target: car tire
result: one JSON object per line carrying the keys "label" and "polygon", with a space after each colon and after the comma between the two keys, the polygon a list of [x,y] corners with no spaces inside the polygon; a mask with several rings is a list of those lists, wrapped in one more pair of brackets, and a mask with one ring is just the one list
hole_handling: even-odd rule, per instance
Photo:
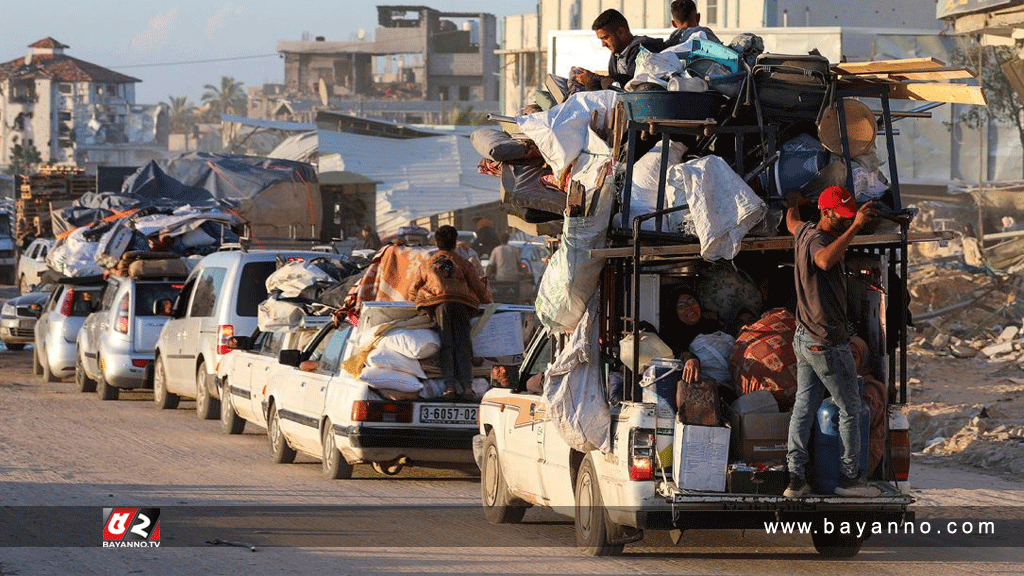
{"label": "car tire", "polygon": [[100,399],[105,401],[118,399],[120,390],[106,381],[103,372],[102,363],[97,357],[97,363],[100,369],[96,381],[96,390]]}
{"label": "car tire", "polygon": [[42,370],[43,381],[50,383],[59,382],[60,380],[52,371],[51,366],[50,368],[44,348],[39,350],[39,360]]}
{"label": "car tire", "polygon": [[22,351],[25,347],[25,343],[4,343],[6,348],[11,351]]}
{"label": "car tire", "polygon": [[96,391],[97,387],[97,382],[87,376],[80,355],[76,360],[76,366],[75,381],[78,388],[79,392],[86,393]]}
{"label": "car tire", "polygon": [[207,381],[209,377],[206,370],[205,361],[200,362],[196,375],[196,413],[200,420],[210,420],[218,417],[220,410],[219,401],[210,394],[210,390]]}
{"label": "car tire", "polygon": [[828,534],[823,532],[819,524],[812,532],[811,537],[815,549],[822,557],[833,558],[850,558],[856,556],[862,548],[863,540],[854,534],[842,534],[836,533]]}
{"label": "car tire", "polygon": [[285,464],[292,463],[296,456],[296,451],[289,446],[280,426],[280,417],[278,413],[277,407],[272,405],[270,411],[267,422],[267,432],[270,443],[272,461],[281,464]]}
{"label": "car tire", "polygon": [[220,390],[220,417],[221,429],[223,433],[231,435],[239,434],[243,432],[245,427],[246,421],[237,414],[233,406],[233,399],[231,395],[227,380],[225,378]]}
{"label": "car tire", "polygon": [[596,471],[589,454],[584,460],[577,475],[575,498],[575,519],[574,519],[576,542],[581,552],[593,556],[615,556],[622,553],[625,545],[609,543],[609,523],[600,492]]}
{"label": "car tire", "polygon": [[33,359],[33,375],[39,376],[43,374],[41,363],[39,357],[39,351],[38,347],[34,347],[32,361]]}
{"label": "car tire", "polygon": [[483,457],[481,469],[481,498],[485,517],[491,524],[520,523],[526,511],[526,506],[522,504],[515,504],[517,500],[511,493],[502,472],[494,431],[490,431],[483,444]]}
{"label": "car tire", "polygon": [[351,479],[353,472],[353,466],[347,462],[344,456],[337,447],[335,441],[335,436],[333,433],[333,424],[328,420],[325,424],[321,435],[322,445],[322,469],[325,476],[329,479],[335,480],[346,479]]}
{"label": "car tire", "polygon": [[157,356],[154,367],[153,386],[153,394],[154,402],[159,409],[176,409],[181,398],[176,394],[172,393],[167,390],[165,369],[162,357]]}

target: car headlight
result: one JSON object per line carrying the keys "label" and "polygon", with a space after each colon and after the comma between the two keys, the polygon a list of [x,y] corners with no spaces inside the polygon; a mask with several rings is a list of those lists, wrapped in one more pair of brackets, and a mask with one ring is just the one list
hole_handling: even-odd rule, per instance
{"label": "car headlight", "polygon": [[0,309],[0,313],[4,316],[16,316],[16,307],[8,303],[4,303]]}

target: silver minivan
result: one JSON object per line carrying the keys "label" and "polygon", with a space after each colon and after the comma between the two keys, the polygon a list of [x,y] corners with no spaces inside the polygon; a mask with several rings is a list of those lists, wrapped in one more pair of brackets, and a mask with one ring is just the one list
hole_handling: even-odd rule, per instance
{"label": "silver minivan", "polygon": [[176,277],[148,277],[135,278],[112,276],[108,279],[99,310],[91,314],[86,320],[77,338],[76,382],[81,392],[97,391],[102,400],[116,400],[121,389],[132,389],[148,387],[151,381],[149,374],[157,339],[168,318],[166,312],[182,287],[184,279],[183,275]]}
{"label": "silver minivan", "polygon": [[154,401],[160,409],[175,409],[181,397],[195,398],[197,415],[202,419],[218,418],[220,411],[219,394],[215,374],[217,363],[230,351],[229,340],[236,335],[251,335],[257,327],[258,305],[267,298],[266,279],[278,268],[278,261],[310,260],[324,257],[323,252],[303,251],[261,251],[220,251],[203,258],[189,276],[174,304],[171,316],[165,324],[156,343],[153,379]]}

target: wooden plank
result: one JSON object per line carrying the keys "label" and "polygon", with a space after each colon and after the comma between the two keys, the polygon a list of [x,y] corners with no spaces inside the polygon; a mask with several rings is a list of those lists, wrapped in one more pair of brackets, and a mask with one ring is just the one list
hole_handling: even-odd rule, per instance
{"label": "wooden plank", "polygon": [[836,64],[832,66],[834,72],[841,75],[890,73],[904,71],[916,71],[941,69],[946,67],[946,63],[934,58],[917,58],[863,62],[843,63]]}
{"label": "wooden plank", "polygon": [[909,84],[892,84],[889,89],[889,98],[894,99],[916,100],[962,104],[981,105],[988,105],[980,86],[975,86],[939,83],[911,83]]}
{"label": "wooden plank", "polygon": [[918,71],[896,72],[885,74],[876,74],[854,75],[854,78],[887,81],[944,81],[970,79],[976,78],[975,73],[969,68],[948,68],[939,70],[925,71]]}

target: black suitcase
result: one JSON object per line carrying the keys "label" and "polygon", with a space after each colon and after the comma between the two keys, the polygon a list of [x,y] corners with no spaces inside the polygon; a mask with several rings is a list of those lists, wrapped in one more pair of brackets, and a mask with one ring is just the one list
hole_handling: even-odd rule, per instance
{"label": "black suitcase", "polygon": [[762,117],[769,122],[818,121],[824,111],[833,102],[835,79],[831,71],[828,59],[822,56],[802,55],[761,54],[757,59],[751,72]]}

